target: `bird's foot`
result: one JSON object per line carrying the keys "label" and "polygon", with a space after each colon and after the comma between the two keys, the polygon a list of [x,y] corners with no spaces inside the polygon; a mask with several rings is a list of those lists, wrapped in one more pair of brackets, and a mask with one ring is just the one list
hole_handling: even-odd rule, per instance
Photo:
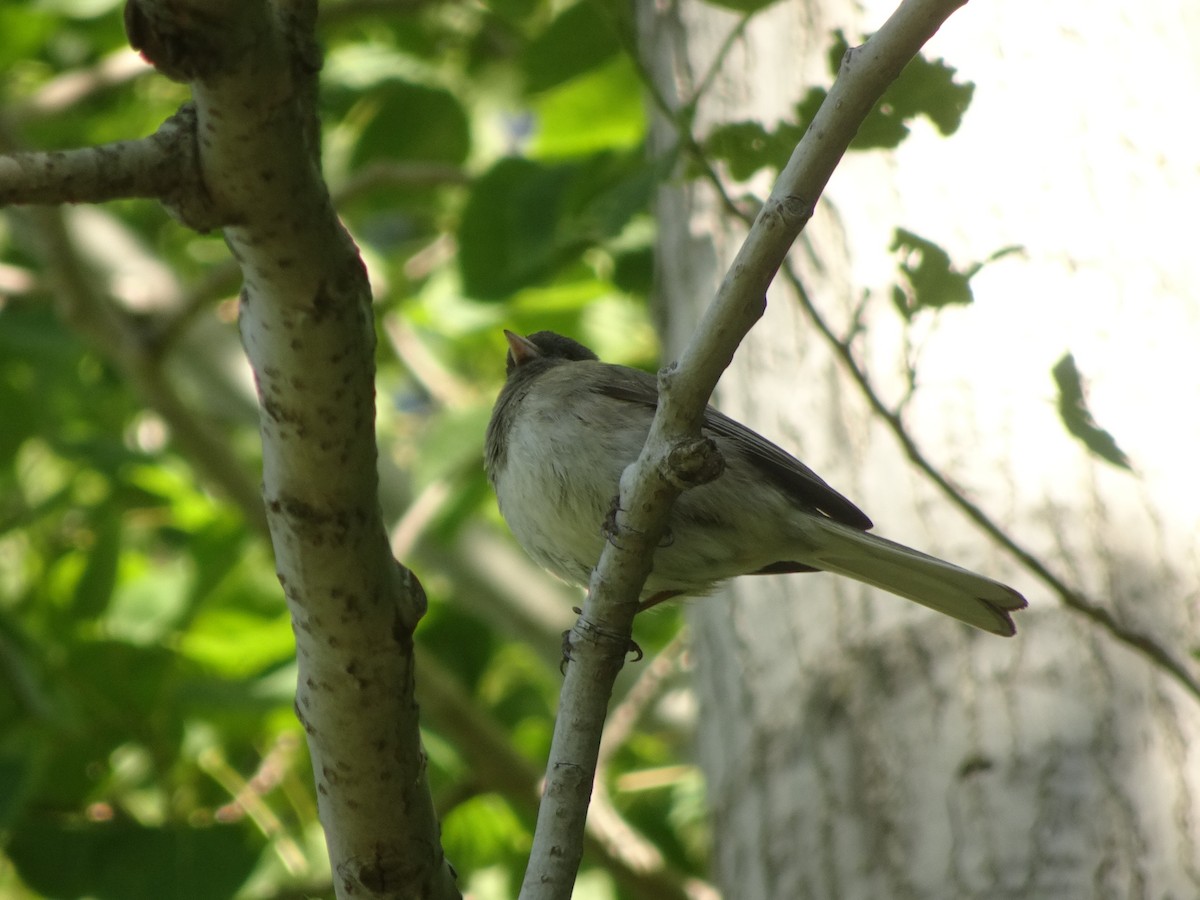
{"label": "bird's foot", "polygon": [[[574,650],[571,636],[573,629],[568,629],[562,633],[561,644],[562,658],[560,664],[560,673],[565,675],[567,664],[574,660]],[[640,662],[644,657],[644,652],[638,643],[630,637],[625,639],[626,645],[623,655],[635,654],[631,662]],[[585,622],[584,628],[615,642],[620,636],[614,633]],[[578,615],[582,615],[582,610],[578,607],[572,607],[573,611]]]}

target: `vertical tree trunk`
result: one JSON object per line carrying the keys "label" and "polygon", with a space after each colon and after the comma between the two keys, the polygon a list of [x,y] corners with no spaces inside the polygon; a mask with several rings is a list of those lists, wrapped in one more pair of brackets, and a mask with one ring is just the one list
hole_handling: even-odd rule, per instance
{"label": "vertical tree trunk", "polygon": [[[921,343],[916,389],[903,420],[935,466],[1072,587],[1145,639],[1141,648],[1075,611],[978,531],[914,466],[783,284],[775,285],[766,317],[740,351],[717,393],[717,405],[793,451],[874,517],[877,532],[1011,582],[1032,600],[1013,641],[978,633],[920,607],[825,574],[745,579],[691,608],[701,718],[699,749],[713,811],[718,882],[730,898],[921,897],[1200,897],[1200,698],[1187,686],[1196,631],[1197,550],[1194,508],[1181,518],[1177,498],[1084,455],[1055,418],[1045,332],[1062,309],[1037,289],[1056,250],[1027,208],[999,228],[996,209],[1009,203],[977,170],[926,172],[930,203],[941,203],[945,239],[961,239],[966,263],[1000,247],[974,244],[957,195],[976,190],[988,240],[1018,241],[1035,234],[1029,261],[999,270],[992,285],[978,284],[978,304],[904,327],[881,290],[867,305],[857,352],[889,406],[904,395],[906,355]],[[940,220],[911,186],[913,204],[899,204],[907,188],[889,158],[848,158],[795,258],[808,289],[837,332],[845,333],[865,286],[876,285],[890,227]],[[847,3],[779,4],[754,17],[701,97],[694,126],[699,137],[714,123],[751,118],[774,124],[815,80],[823,83],[828,30],[842,26],[850,38],[882,21],[856,22]],[[668,354],[680,346],[744,233],[704,182],[680,180],[664,189],[659,201],[661,297]],[[643,53],[661,90],[677,105],[689,101],[738,20],[707,4],[641,4]],[[966,40],[936,40],[931,52],[958,66],[973,49]],[[1180,660],[1182,679],[1148,658],[1146,646]],[[661,120],[655,134],[664,149],[676,136]],[[1058,342],[1085,340],[1060,320]],[[1183,426],[1190,447],[1200,438],[1191,422]],[[1008,125],[984,121],[992,140]],[[1200,336],[1193,314],[1182,335]]]}

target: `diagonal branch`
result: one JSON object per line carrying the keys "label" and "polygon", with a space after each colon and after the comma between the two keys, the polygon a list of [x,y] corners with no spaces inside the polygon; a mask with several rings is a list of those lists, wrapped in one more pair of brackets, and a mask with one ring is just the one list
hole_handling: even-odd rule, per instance
{"label": "diagonal branch", "polygon": [[593,576],[583,612],[570,634],[571,662],[568,668],[547,771],[547,782],[521,898],[569,898],[580,858],[587,802],[594,776],[602,725],[614,681],[628,648],[637,599],[675,498],[689,483],[701,481],[709,456],[698,440],[700,420],[708,398],[743,337],[765,310],[765,292],[861,123],[893,79],[964,0],[906,0],[866,44],[847,52],[835,83],[765,203],[715,297],[677,363],[659,372],[660,402],[651,430],[639,459],[623,475],[613,538],[606,546]]}

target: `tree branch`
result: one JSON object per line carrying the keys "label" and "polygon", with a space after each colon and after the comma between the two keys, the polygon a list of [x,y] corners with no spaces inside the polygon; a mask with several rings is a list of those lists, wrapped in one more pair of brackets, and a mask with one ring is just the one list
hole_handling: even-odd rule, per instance
{"label": "tree branch", "polygon": [[964,0],[906,0],[864,46],[850,50],[843,59],[838,78],[762,208],[722,284],[678,362],[659,372],[660,403],[640,459],[623,474],[613,537],[607,544],[592,578],[583,611],[570,634],[571,662],[568,668],[547,771],[547,779],[530,862],[521,892],[523,898],[569,898],[580,858],[587,799],[593,781],[602,725],[612,686],[628,648],[638,596],[663,533],[672,503],[685,486],[704,479],[707,455],[696,446],[700,420],[708,398],[743,337],[765,310],[765,292],[861,123],[893,79]]}
{"label": "tree branch", "polygon": [[125,18],[132,42],[167,76],[190,82],[195,100],[198,169],[244,277],[239,325],[259,392],[264,460],[263,489],[279,578],[292,614],[298,657],[297,713],[306,731],[337,894],[342,898],[457,898],[454,873],[442,855],[418,729],[412,632],[426,605],[421,585],[391,557],[379,507],[374,426],[374,337],[369,284],[357,249],[335,215],[319,171],[312,30],[316,5],[306,0],[272,6],[262,0],[130,0]]}
{"label": "tree branch", "polygon": [[123,198],[150,198],[167,200],[179,194],[182,185],[196,186],[194,178],[189,177],[194,170],[187,162],[194,159],[194,127],[184,112],[166,121],[155,134],[143,139],[117,142],[96,147],[46,152],[22,152],[0,157],[0,205],[80,203],[94,203]]}

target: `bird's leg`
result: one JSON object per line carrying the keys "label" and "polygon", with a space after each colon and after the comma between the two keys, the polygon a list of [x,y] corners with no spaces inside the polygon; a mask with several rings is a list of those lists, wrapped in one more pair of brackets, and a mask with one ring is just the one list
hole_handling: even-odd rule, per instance
{"label": "bird's leg", "polygon": [[573,660],[573,652],[571,638],[571,630],[569,629],[562,632],[561,639],[561,649],[562,657],[560,663],[560,673],[565,677],[567,664]]}
{"label": "bird's leg", "polygon": [[617,519],[620,508],[619,503],[620,499],[619,494],[613,496],[610,507],[604,519],[601,527],[602,535],[606,541],[620,547],[617,539],[620,529]]}
{"label": "bird's leg", "polygon": [[660,591],[639,603],[638,612],[639,614],[664,602],[682,595],[684,591]]}
{"label": "bird's leg", "polygon": [[[573,660],[573,646],[571,638],[572,628],[562,632],[561,641],[562,658],[560,662],[560,673],[565,675],[567,664]],[[644,657],[644,652],[638,643],[631,638],[628,638],[624,654],[636,654],[631,662],[640,662]],[[616,635],[585,621],[584,627],[610,639],[615,638]],[[572,607],[573,612],[577,615],[583,615],[583,610],[578,607]]]}

